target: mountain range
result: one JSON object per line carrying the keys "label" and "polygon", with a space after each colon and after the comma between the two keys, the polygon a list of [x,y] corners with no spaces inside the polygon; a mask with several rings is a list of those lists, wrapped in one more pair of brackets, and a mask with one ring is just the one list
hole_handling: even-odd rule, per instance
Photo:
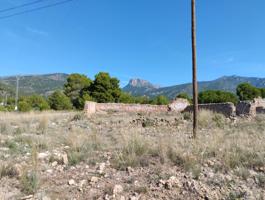
{"label": "mountain range", "polygon": [[[130,80],[129,84],[124,87],[123,90],[132,94],[132,95],[139,96],[145,95],[151,97],[153,97],[159,95],[163,95],[168,97],[171,99],[175,98],[177,94],[182,93],[186,93],[190,95],[192,94],[192,84],[190,83],[183,84],[166,87],[161,87],[157,88],[156,86],[149,82],[138,79],[134,79]],[[208,90],[221,90],[235,93],[237,85],[244,82],[247,82],[251,84],[256,87],[262,88],[265,87],[265,78],[248,77],[234,76],[236,75],[232,76],[224,76],[214,80],[210,81],[206,81],[198,82],[198,85],[199,91]]]}
{"label": "mountain range", "polygon": [[47,96],[48,95],[54,91],[57,90],[63,89],[63,86],[66,81],[68,74],[60,73],[55,73],[53,74],[36,75],[14,76],[0,77],[0,89],[1,91],[1,86],[6,89],[8,93],[12,93],[16,90],[17,78],[18,76],[19,82],[19,91],[20,95],[24,95],[39,94]]}
{"label": "mountain range", "polygon": [[[63,85],[64,85],[69,74],[61,73],[55,73],[53,74],[35,75],[31,75],[19,76],[19,91],[20,95],[25,95],[38,94],[47,96],[54,91],[63,89]],[[159,95],[165,95],[171,99],[175,98],[177,94],[182,93],[192,94],[192,84],[190,83],[183,84],[165,87],[161,87],[153,84],[145,80],[139,79],[131,79],[127,85],[122,90],[136,96],[146,96],[153,97]],[[224,76],[214,80],[210,81],[203,81],[198,83],[199,91],[208,90],[220,90],[227,91],[235,93],[237,85],[246,81],[256,87],[265,88],[265,78],[249,77],[243,77],[233,75],[235,76]],[[5,93],[14,94],[16,89],[16,76],[10,76],[6,77],[0,77],[0,95],[3,95]]]}

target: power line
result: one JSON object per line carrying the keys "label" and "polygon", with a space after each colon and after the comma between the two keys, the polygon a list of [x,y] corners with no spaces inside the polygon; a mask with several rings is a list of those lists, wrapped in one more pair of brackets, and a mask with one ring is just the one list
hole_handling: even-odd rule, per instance
{"label": "power line", "polygon": [[31,9],[30,9],[23,11],[19,12],[4,16],[0,17],[0,20],[13,17],[15,16],[22,15],[24,14],[33,12],[48,8],[57,6],[68,3],[72,1],[75,1],[73,0],[63,0],[65,1],[61,1],[56,3],[50,4],[43,6]]}
{"label": "power line", "polygon": [[46,1],[48,0],[36,0],[34,1],[22,4],[12,7],[0,10],[0,13],[6,12],[20,8],[26,7],[32,5]]}

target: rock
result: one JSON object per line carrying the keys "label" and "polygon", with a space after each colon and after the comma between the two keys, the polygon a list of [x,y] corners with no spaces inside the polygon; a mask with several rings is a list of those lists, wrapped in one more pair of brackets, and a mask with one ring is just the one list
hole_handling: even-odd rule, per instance
{"label": "rock", "polygon": [[81,180],[79,183],[79,187],[81,187],[81,188],[85,185],[87,181],[85,180]]}
{"label": "rock", "polygon": [[21,165],[19,164],[15,164],[12,168],[13,172],[17,177],[21,177],[23,173],[23,170]]}
{"label": "rock", "polygon": [[52,199],[47,196],[44,196],[43,198],[42,196],[42,200],[50,200]]}
{"label": "rock", "polygon": [[58,162],[56,161],[55,161],[51,164],[53,167],[57,166]]}
{"label": "rock", "polygon": [[129,200],[139,200],[141,196],[142,195],[138,195],[136,192],[134,195],[129,197]]}
{"label": "rock", "polygon": [[92,184],[96,184],[98,182],[99,178],[94,176],[92,178],[91,176],[90,183]]}
{"label": "rock", "polygon": [[33,195],[30,195],[20,198],[20,200],[25,200],[34,198],[33,197]]}
{"label": "rock", "polygon": [[38,159],[42,160],[47,158],[49,155],[50,154],[46,153],[43,152],[38,154]]}
{"label": "rock", "polygon": [[129,175],[134,171],[132,167],[127,167],[126,170],[127,171]]}
{"label": "rock", "polygon": [[181,187],[181,183],[179,181],[175,176],[171,176],[168,180],[161,180],[159,181],[159,185],[160,187],[164,186],[165,188],[170,190],[171,189],[174,187]]}
{"label": "rock", "polygon": [[113,189],[113,195],[117,195],[123,192],[123,187],[120,185],[115,185]]}
{"label": "rock", "polygon": [[126,200],[126,199],[123,195],[122,197],[121,195],[120,200]]}
{"label": "rock", "polygon": [[105,163],[100,163],[97,169],[97,172],[102,175],[102,173],[103,175],[105,170],[106,164]]}
{"label": "rock", "polygon": [[75,185],[76,184],[75,180],[72,179],[68,181],[68,184],[71,185]]}
{"label": "rock", "polygon": [[62,155],[62,160],[63,164],[68,165],[68,157],[66,153],[65,153],[63,154]]}

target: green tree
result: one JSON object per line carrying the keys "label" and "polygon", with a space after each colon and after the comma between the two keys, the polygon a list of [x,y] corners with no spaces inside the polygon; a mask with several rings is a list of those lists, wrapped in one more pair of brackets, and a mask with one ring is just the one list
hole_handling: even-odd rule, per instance
{"label": "green tree", "polygon": [[91,86],[90,88],[89,86],[89,90],[91,93],[92,98],[96,100],[96,101],[100,103],[111,102],[119,102],[119,99],[121,94],[121,90],[119,86],[119,80],[116,78],[112,77],[111,78],[109,74],[104,72],[99,72],[95,77],[95,79]]}
{"label": "green tree", "polygon": [[72,109],[73,106],[71,101],[69,97],[66,96],[63,92],[59,91],[55,91],[52,95],[50,95],[48,99],[50,107],[55,110],[68,110]]}
{"label": "green tree", "polygon": [[125,92],[121,92],[120,99],[119,97],[119,102],[124,103],[135,103],[135,101],[134,97],[130,94]]}
{"label": "green tree", "polygon": [[24,100],[23,101],[19,101],[18,106],[18,110],[22,112],[28,112],[32,110],[32,107],[29,102],[28,102]]}
{"label": "green tree", "polygon": [[240,100],[253,100],[255,98],[260,97],[262,96],[261,91],[257,88],[248,83],[242,83],[237,86],[236,92]]}
{"label": "green tree", "polygon": [[220,103],[231,102],[235,104],[238,102],[237,96],[235,94],[228,92],[217,90],[207,90],[209,91],[204,91],[199,93],[198,99],[199,103]]}
{"label": "green tree", "polygon": [[79,107],[81,106],[79,101],[80,101],[80,94],[83,89],[88,88],[91,84],[92,82],[87,76],[80,74],[75,73],[68,76],[66,84],[64,86],[64,92],[71,100],[74,107],[78,109],[82,109],[84,107]]}
{"label": "green tree", "polygon": [[156,97],[150,101],[151,104],[160,105],[165,105],[169,104],[169,102],[168,98],[162,95],[160,95]]}
{"label": "green tree", "polygon": [[191,104],[192,102],[192,98],[186,93],[180,93],[175,97],[178,98],[187,99]]}
{"label": "green tree", "polygon": [[42,96],[38,95],[33,95],[29,97],[28,96],[28,101],[31,106],[34,110],[41,110],[39,111],[48,110],[50,108],[49,104],[46,99]]}
{"label": "green tree", "polygon": [[76,108],[81,109],[79,110],[83,109],[86,101],[94,101],[94,99],[90,96],[90,92],[84,89],[84,91],[83,89],[80,93],[80,96],[77,98],[76,103]]}
{"label": "green tree", "polygon": [[22,97],[19,99],[19,103],[18,107],[19,111],[25,112],[28,111],[33,110],[37,110],[41,111],[49,109],[50,107],[46,99],[43,97],[39,95],[33,95],[31,96],[26,96]]}
{"label": "green tree", "polygon": [[265,98],[265,88],[259,88],[261,95],[262,98]]}
{"label": "green tree", "polygon": [[149,104],[150,102],[150,101],[149,97],[145,96],[136,96],[138,97],[134,97],[134,99],[135,103],[142,104]]}

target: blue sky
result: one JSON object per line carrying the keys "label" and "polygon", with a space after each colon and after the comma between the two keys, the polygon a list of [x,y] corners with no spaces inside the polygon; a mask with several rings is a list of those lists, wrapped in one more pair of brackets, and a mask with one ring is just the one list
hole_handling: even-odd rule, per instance
{"label": "blue sky", "polygon": [[[120,85],[125,85],[130,78],[142,78],[163,86],[172,85],[191,81],[191,51],[190,28],[190,0],[75,0],[67,4],[15,17],[0,20],[0,76],[19,74],[37,74],[59,72],[71,73],[75,72],[85,74],[92,78],[100,71],[106,71],[122,80]],[[198,80],[211,80],[224,75],[235,75],[265,77],[265,0],[197,0],[197,26]],[[1,0],[0,9],[8,8],[23,3],[29,2],[33,0]],[[47,3],[53,3],[61,0],[47,0]],[[0,17],[5,15],[10,13],[0,13]]]}

